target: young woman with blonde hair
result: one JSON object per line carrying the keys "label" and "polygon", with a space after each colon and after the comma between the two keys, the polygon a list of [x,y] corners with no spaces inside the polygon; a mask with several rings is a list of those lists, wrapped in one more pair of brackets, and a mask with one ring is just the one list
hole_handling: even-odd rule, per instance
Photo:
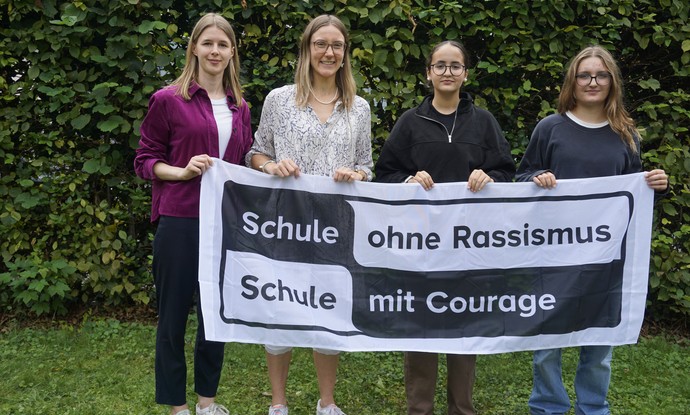
{"label": "young woman with blonde hair", "polygon": [[[171,414],[190,415],[186,395],[185,331],[188,315],[198,291],[199,207],[201,175],[212,166],[211,157],[217,157],[234,164],[241,164],[252,143],[252,134],[249,108],[243,98],[239,80],[239,60],[234,32],[229,22],[220,15],[209,13],[200,18],[192,31],[186,54],[186,63],[181,75],[170,85],[156,92],[150,99],[148,112],[141,126],[141,137],[134,164],[137,176],[152,181],[152,221],[158,224],[153,245],[153,270],[159,317],[156,340],[155,374],[157,403],[171,406]],[[196,415],[216,415],[229,414],[226,408],[214,402],[220,377],[224,355],[224,343],[205,341],[202,311],[198,306],[198,325],[194,357],[194,379],[198,402],[196,408]]]}
{"label": "young woman with blonde hair", "polygon": [[[369,104],[356,94],[356,88],[350,64],[348,32],[342,22],[333,15],[322,15],[315,18],[307,25],[301,38],[299,60],[295,75],[295,83],[271,91],[265,100],[254,144],[246,159],[248,165],[265,173],[285,178],[298,177],[301,173],[328,176],[339,182],[370,181],[373,163],[371,153],[371,117]],[[272,403],[268,410],[269,415],[288,415],[286,385],[291,357],[291,345],[267,344],[265,348],[272,393]],[[313,354],[318,380],[320,398],[316,405],[316,415],[344,415],[335,402],[334,394],[339,351],[316,349]]]}

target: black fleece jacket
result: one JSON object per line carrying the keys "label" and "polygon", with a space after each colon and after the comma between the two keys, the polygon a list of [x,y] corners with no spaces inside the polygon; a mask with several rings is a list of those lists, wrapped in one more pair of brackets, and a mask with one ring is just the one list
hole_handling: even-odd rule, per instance
{"label": "black fleece jacket", "polygon": [[418,107],[406,111],[396,123],[383,147],[375,168],[376,180],[380,182],[400,183],[422,170],[426,171],[436,183],[467,181],[472,171],[480,168],[496,182],[505,182],[512,181],[515,171],[515,165],[510,152],[509,146],[503,135],[499,125],[491,113],[474,105],[470,95],[463,92],[455,116],[455,126],[451,136],[441,122],[434,120],[431,114],[431,106],[432,96],[427,96]]}

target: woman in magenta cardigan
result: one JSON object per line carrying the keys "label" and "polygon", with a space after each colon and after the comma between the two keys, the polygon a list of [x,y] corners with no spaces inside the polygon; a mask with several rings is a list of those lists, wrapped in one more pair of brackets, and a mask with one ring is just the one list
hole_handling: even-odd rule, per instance
{"label": "woman in magenta cardigan", "polygon": [[[241,164],[252,143],[249,109],[242,96],[239,80],[239,62],[234,31],[228,21],[219,15],[208,13],[200,19],[192,32],[186,55],[186,63],[182,73],[171,85],[156,92],[150,99],[148,113],[141,126],[141,137],[134,164],[137,176],[152,181],[152,222],[158,222],[153,248],[153,269],[159,317],[156,342],[155,374],[156,378],[156,403],[171,405],[171,414],[190,415],[186,397],[186,368],[184,350],[184,338],[187,318],[198,289],[199,206],[201,175],[212,166],[211,157],[217,157],[234,164]],[[195,390],[198,396],[196,415],[229,414],[225,407],[214,402],[220,377],[224,353],[224,343],[205,341],[202,312],[198,306],[199,321],[195,349],[194,370]]]}

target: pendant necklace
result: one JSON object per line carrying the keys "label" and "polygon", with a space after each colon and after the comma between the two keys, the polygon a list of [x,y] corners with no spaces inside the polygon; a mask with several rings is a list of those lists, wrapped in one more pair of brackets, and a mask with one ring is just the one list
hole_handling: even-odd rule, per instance
{"label": "pendant necklace", "polygon": [[320,100],[316,95],[311,87],[309,89],[312,95],[316,101],[324,105],[329,105],[335,101],[337,99],[338,95],[338,89],[336,88],[335,94],[332,99],[326,102]]}

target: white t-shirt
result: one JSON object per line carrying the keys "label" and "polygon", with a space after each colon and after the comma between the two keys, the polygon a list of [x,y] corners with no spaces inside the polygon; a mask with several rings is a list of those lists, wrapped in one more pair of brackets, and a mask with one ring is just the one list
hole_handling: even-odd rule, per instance
{"label": "white t-shirt", "polygon": [[590,123],[582,120],[577,117],[570,111],[566,111],[566,116],[567,116],[576,123],[586,128],[590,128],[595,129],[603,127],[609,124],[609,122],[608,121],[604,121],[600,123]]}
{"label": "white t-shirt", "polygon": [[219,144],[219,158],[222,159],[230,140],[232,128],[233,115],[227,104],[227,98],[223,98],[219,99],[211,99],[212,107],[218,130]]}

